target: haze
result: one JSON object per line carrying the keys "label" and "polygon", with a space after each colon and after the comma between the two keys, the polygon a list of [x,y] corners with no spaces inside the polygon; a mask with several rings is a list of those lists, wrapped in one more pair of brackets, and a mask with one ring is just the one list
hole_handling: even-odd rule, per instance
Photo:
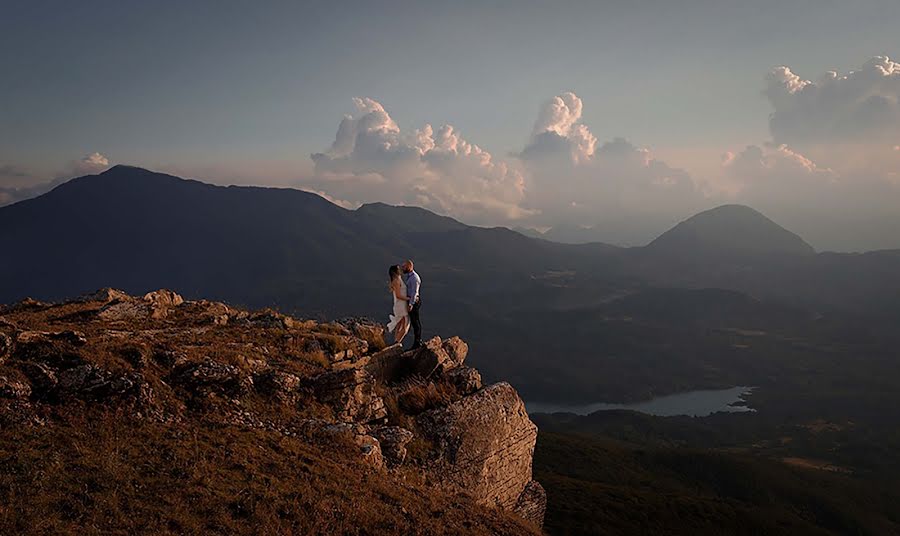
{"label": "haze", "polygon": [[125,163],[213,182],[297,187],[316,192],[349,209],[373,201],[420,206],[474,224],[543,229],[589,225],[592,239],[622,244],[642,244],[697,211],[725,203],[749,204],[822,250],[857,251],[900,247],[900,68],[899,2],[886,0],[838,1],[739,2],[727,1],[542,3],[538,2],[367,3],[209,2],[5,2],[0,30],[0,205],[34,196],[66,179]]}

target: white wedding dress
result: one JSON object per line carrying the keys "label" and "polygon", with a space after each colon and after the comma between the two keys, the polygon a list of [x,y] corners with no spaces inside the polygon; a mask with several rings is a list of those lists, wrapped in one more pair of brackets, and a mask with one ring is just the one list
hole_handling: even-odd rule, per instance
{"label": "white wedding dress", "polygon": [[[397,298],[392,288],[391,293],[393,300],[393,314],[389,315],[389,319],[390,321],[387,326],[388,331],[393,332],[402,319],[410,317],[409,316],[407,301],[401,300]],[[401,279],[401,287],[403,285]]]}

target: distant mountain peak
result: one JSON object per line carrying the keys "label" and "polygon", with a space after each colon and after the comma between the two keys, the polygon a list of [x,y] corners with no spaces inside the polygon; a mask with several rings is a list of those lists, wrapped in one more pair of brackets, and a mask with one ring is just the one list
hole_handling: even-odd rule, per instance
{"label": "distant mountain peak", "polygon": [[657,251],[667,251],[684,253],[755,255],[803,255],[814,254],[815,250],[799,236],[782,227],[758,211],[748,206],[735,204],[726,204],[699,213],[683,221],[653,241],[647,248]]}

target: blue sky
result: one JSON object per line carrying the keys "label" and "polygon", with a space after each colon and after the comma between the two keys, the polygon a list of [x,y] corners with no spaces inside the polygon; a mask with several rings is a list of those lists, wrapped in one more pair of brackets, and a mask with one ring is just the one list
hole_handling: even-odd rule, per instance
{"label": "blue sky", "polygon": [[900,2],[884,0],[513,2],[169,2],[5,0],[0,19],[0,166],[20,171],[0,178],[0,186],[26,186],[68,173],[78,159],[97,151],[112,161],[170,170],[214,181],[291,184],[314,172],[309,154],[328,150],[342,116],[354,112],[352,97],[369,97],[382,104],[402,130],[449,123],[498,160],[528,145],[539,109],[552,97],[571,90],[584,102],[581,118],[601,144],[620,136],[691,175],[705,179],[725,152],[769,141],[770,102],[763,96],[766,73],[780,64],[812,81],[830,69],[846,74],[876,55],[900,56]]}

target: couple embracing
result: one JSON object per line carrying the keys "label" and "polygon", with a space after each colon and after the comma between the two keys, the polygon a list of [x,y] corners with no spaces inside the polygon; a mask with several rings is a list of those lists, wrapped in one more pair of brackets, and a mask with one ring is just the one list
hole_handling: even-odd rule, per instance
{"label": "couple embracing", "polygon": [[411,325],[414,333],[414,340],[413,349],[418,348],[421,344],[420,301],[419,293],[421,284],[421,279],[414,269],[414,264],[410,259],[399,265],[394,265],[389,268],[389,287],[393,297],[393,309],[387,329],[393,333],[395,343],[401,343]]}

